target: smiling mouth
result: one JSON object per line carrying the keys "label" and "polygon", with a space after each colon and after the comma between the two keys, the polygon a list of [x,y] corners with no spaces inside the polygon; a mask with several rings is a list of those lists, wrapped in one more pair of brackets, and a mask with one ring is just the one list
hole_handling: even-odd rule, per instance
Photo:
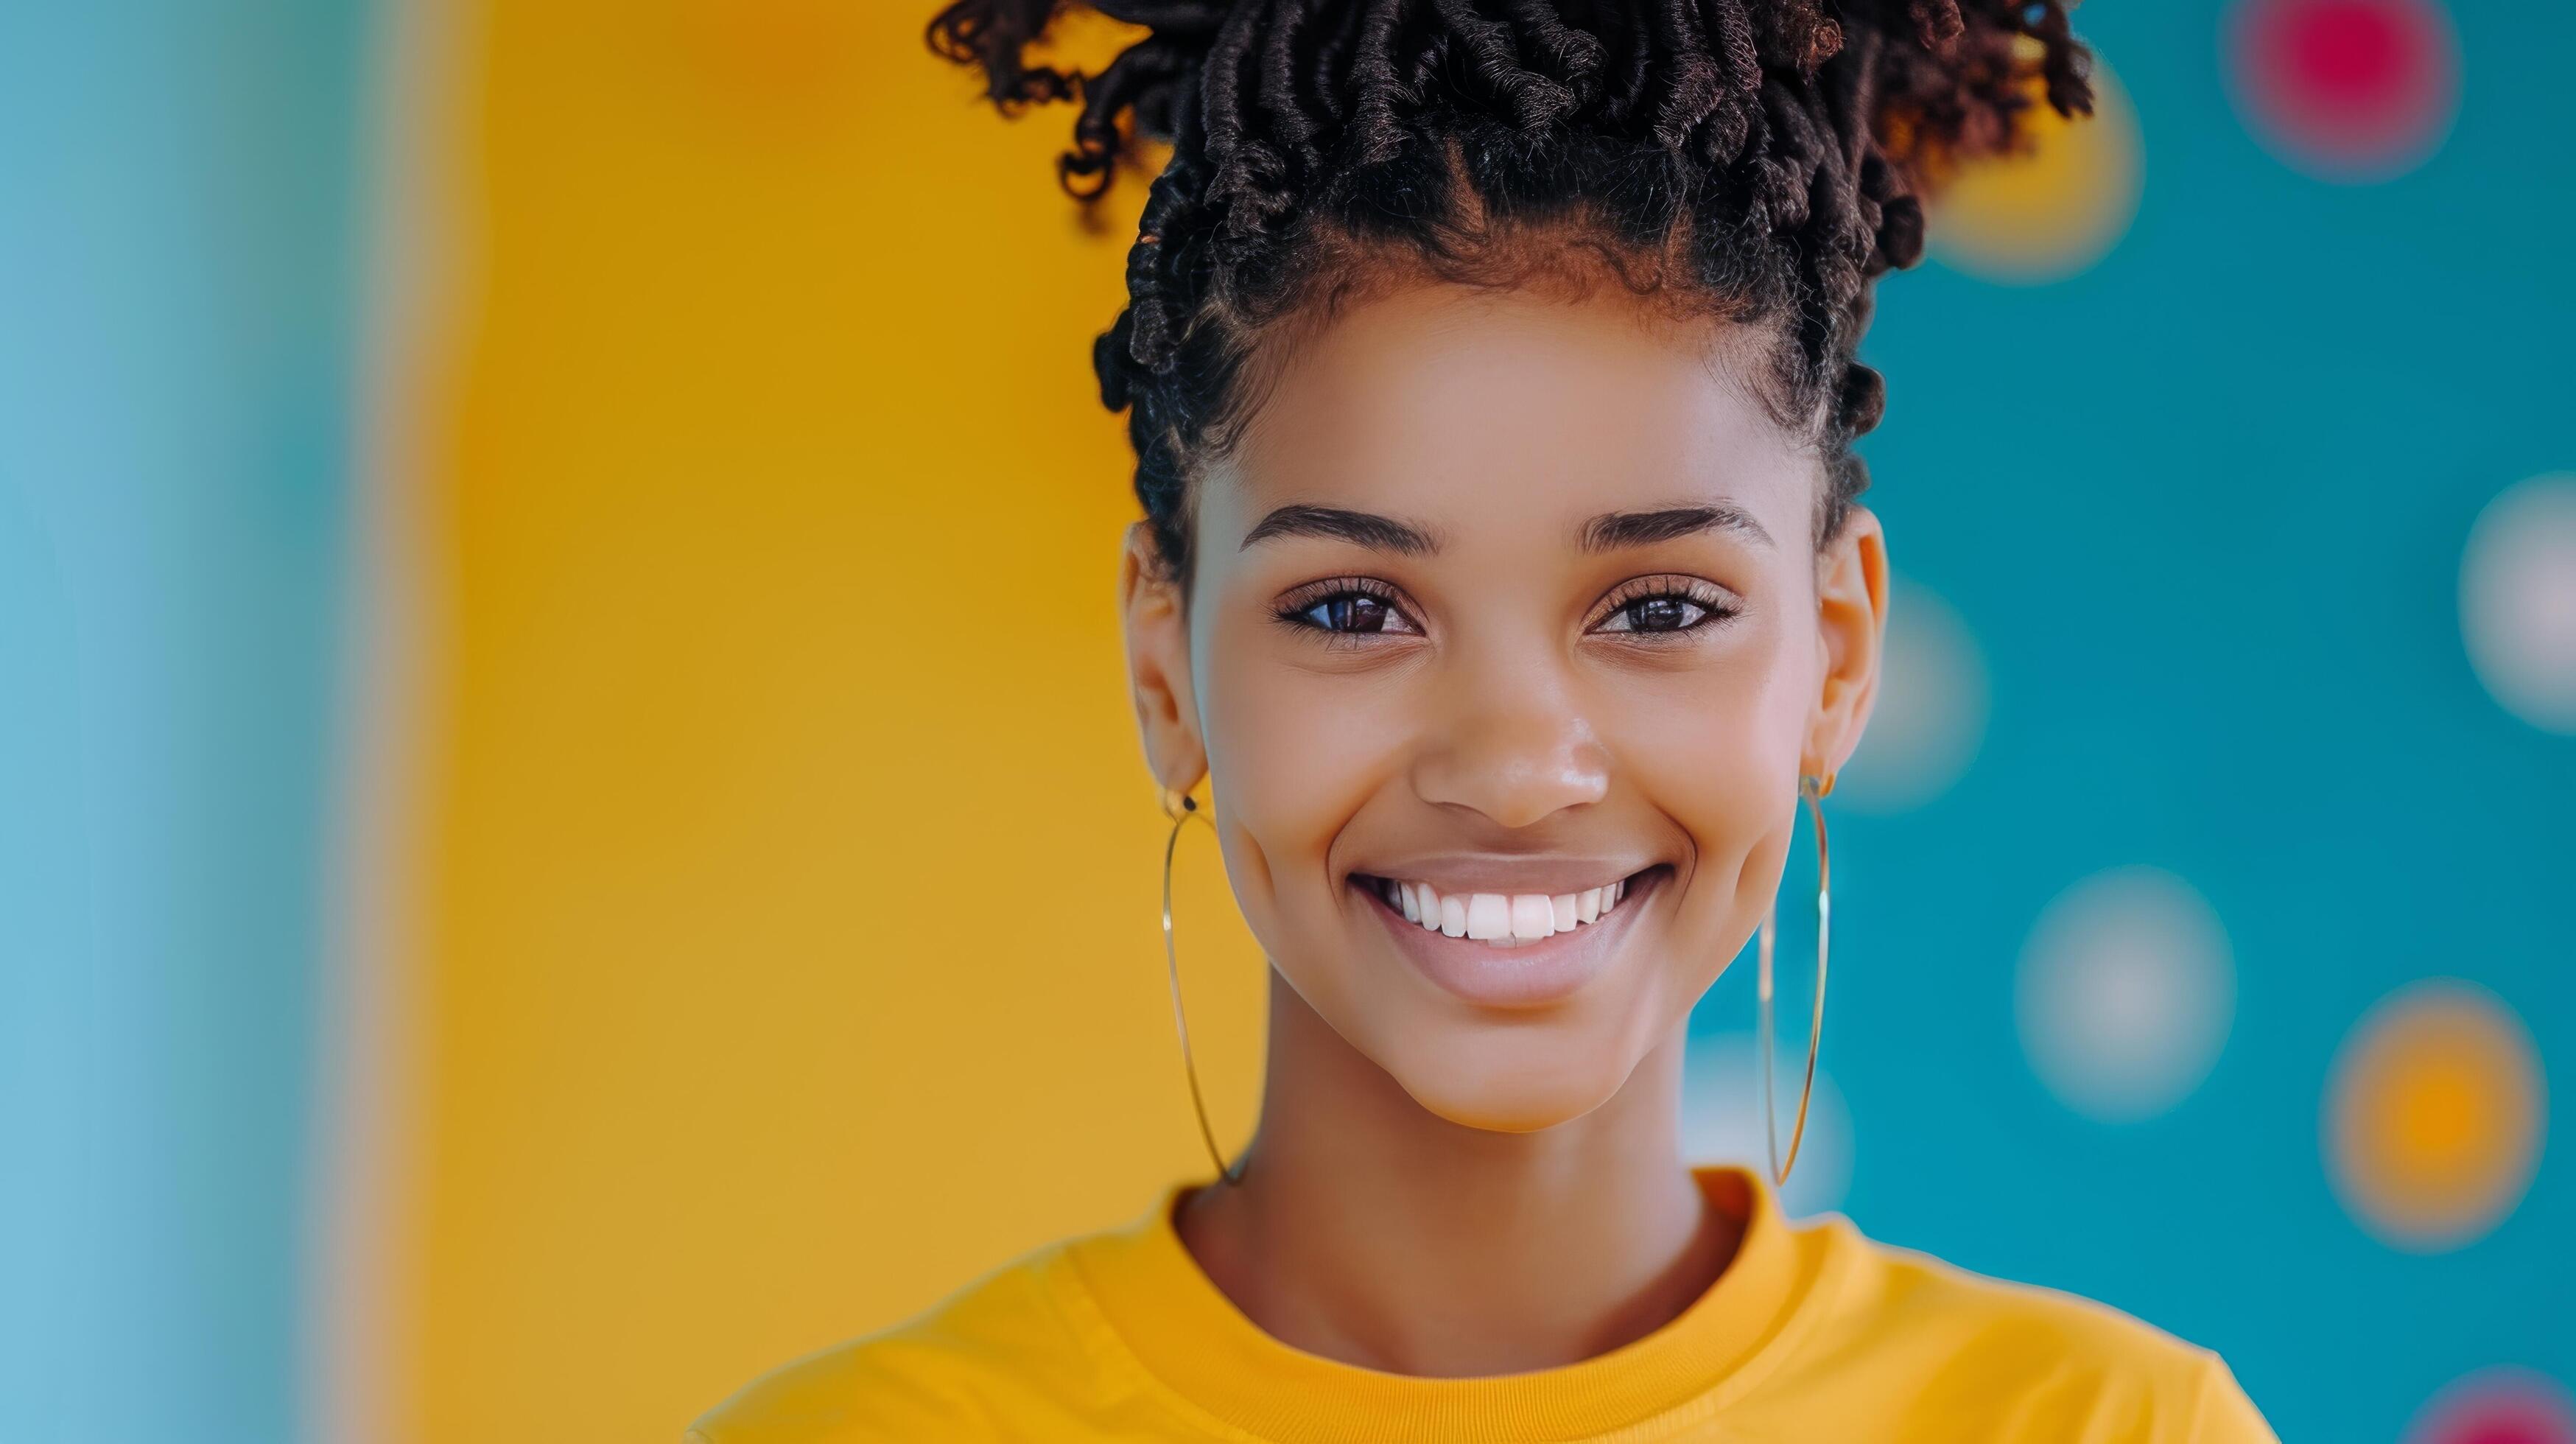
{"label": "smiling mouth", "polygon": [[1408,923],[1448,937],[1473,940],[1504,948],[1534,944],[1559,935],[1595,926],[1626,904],[1664,867],[1660,864],[1597,887],[1565,894],[1473,892],[1440,892],[1430,884],[1367,874],[1352,874],[1351,882]]}

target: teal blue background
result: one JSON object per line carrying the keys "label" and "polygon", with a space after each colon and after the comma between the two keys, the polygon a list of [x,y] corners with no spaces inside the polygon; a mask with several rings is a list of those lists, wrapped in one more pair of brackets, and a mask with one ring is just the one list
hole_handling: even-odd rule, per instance
{"label": "teal blue background", "polygon": [[[2144,134],[2144,197],[2133,228],[2097,265],[2055,285],[2004,287],[1932,265],[1888,279],[1865,355],[1889,377],[1887,421],[1864,445],[1897,568],[1950,601],[1983,647],[1993,693],[1983,750],[1946,795],[1897,817],[1831,809],[1838,898],[1826,1058],[1855,1120],[1847,1211],[1867,1232],[1983,1271],[2097,1296],[2223,1355],[2285,1440],[2393,1440],[2431,1392],[2476,1367],[2515,1362],[2576,1385],[2576,1161],[2554,1123],[2527,1198],[2491,1235],[2453,1253],[2402,1254],[2366,1235],[2331,1194],[2318,1140],[2328,1065],[2348,1029],[2376,999],[2417,978],[2445,974],[2484,984],[2518,1012],[2561,1088],[2576,1071],[2576,747],[2500,709],[2469,669],[2456,608],[2461,549],[2479,508],[2510,483],[2576,465],[2575,120],[2576,6],[2457,3],[2463,100],[2449,141],[2418,170],[2374,186],[2310,180],[2263,150],[2226,94],[2219,4],[2091,0],[2077,20],[2133,96]],[[2168,868],[2202,891],[2232,938],[2239,988],[2233,1032],[2208,1081],[2164,1117],[2106,1127],[2060,1106],[2033,1075],[2014,1028],[2013,962],[2035,915],[2065,885],[2132,861]],[[1701,1028],[1745,1027],[1748,994],[1722,986],[1702,1008]]]}

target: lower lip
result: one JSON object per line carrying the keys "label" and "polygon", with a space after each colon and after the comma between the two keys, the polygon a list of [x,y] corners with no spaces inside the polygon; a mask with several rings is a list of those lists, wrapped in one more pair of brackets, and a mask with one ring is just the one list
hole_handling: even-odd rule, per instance
{"label": "lower lip", "polygon": [[1620,904],[1598,921],[1539,940],[1504,946],[1429,930],[1407,919],[1374,888],[1358,881],[1352,885],[1388,928],[1399,951],[1438,986],[1469,1003],[1488,1008],[1527,1009],[1550,1006],[1574,994],[1609,967],[1625,934],[1658,891],[1665,874],[1660,868],[1633,878]]}

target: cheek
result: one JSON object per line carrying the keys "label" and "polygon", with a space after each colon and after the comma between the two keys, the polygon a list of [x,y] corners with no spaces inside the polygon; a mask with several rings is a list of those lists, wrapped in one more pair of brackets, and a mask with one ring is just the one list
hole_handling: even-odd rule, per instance
{"label": "cheek", "polygon": [[1201,665],[1201,707],[1230,873],[1253,931],[1276,951],[1281,910],[1332,903],[1331,848],[1348,823],[1400,765],[1404,736],[1400,688],[1375,679],[1318,676],[1275,657],[1276,638],[1215,636]]}
{"label": "cheek", "polygon": [[1689,836],[1692,906],[1725,906],[1731,915],[1766,900],[1783,854],[1776,838],[1794,784],[1813,703],[1815,662],[1808,634],[1775,624],[1752,628],[1705,663],[1655,680],[1652,704],[1625,708],[1615,744],[1630,785]]}

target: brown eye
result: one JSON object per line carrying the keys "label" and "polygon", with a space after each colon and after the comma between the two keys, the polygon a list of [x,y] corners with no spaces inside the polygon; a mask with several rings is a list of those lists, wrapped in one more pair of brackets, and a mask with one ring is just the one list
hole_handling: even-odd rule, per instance
{"label": "brown eye", "polygon": [[1399,613],[1383,599],[1369,594],[1352,592],[1339,594],[1318,600],[1304,607],[1299,613],[1299,619],[1319,630],[1337,633],[1377,633],[1410,630]]}
{"label": "brown eye", "polygon": [[1683,631],[1702,624],[1715,615],[1712,608],[1685,597],[1670,595],[1658,595],[1639,598],[1620,606],[1600,625],[1599,630],[1610,632],[1663,633]]}
{"label": "brown eye", "polygon": [[1608,629],[1644,632],[1663,632],[1685,630],[1708,615],[1708,609],[1684,598],[1668,596],[1643,598],[1622,608],[1613,621],[1624,619],[1627,624],[1624,628],[1614,625]]}
{"label": "brown eye", "polygon": [[1292,627],[1337,638],[1355,639],[1383,635],[1420,635],[1422,631],[1392,593],[1392,589],[1354,579],[1318,584],[1287,597],[1276,615]]}

